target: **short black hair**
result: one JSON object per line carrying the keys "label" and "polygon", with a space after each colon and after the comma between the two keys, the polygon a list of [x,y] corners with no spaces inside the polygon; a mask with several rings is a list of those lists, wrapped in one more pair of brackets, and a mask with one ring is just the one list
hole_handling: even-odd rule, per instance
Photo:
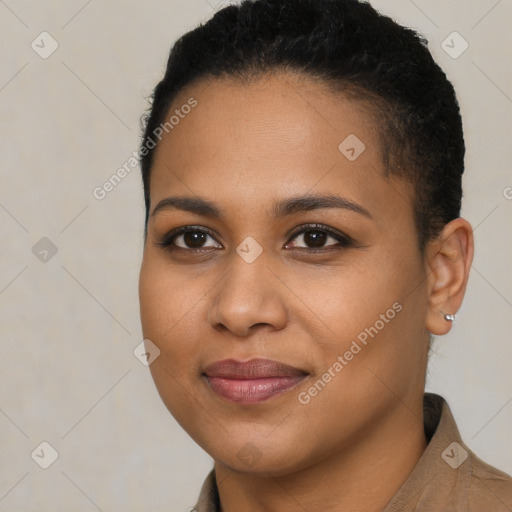
{"label": "short black hair", "polygon": [[465,147],[459,106],[453,86],[430,53],[427,40],[416,32],[379,13],[367,2],[356,0],[245,0],[238,5],[230,5],[217,12],[210,20],[179,38],[171,48],[165,75],[153,91],[149,112],[143,118],[143,135],[140,156],[146,210],[145,231],[146,237],[150,203],[149,185],[154,148],[148,150],[148,143],[165,118],[176,95],[187,86],[200,79],[231,78],[243,81],[268,73],[283,71],[297,72],[330,86],[339,92],[371,103],[379,131],[385,172],[403,178],[412,184],[414,192],[414,211],[419,247],[422,253],[427,242],[438,235],[445,224],[460,215]]}

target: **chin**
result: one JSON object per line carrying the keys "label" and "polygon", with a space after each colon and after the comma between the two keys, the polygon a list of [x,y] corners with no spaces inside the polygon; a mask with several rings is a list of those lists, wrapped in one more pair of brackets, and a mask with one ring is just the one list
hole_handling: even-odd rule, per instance
{"label": "chin", "polygon": [[225,451],[217,457],[210,454],[216,463],[219,463],[236,472],[250,474],[256,476],[260,475],[267,477],[279,477],[287,475],[308,467],[308,463],[304,461],[290,461],[290,454],[293,450],[287,450],[282,453],[275,453],[275,451],[270,455],[265,456],[265,449],[263,452],[253,446],[249,445],[227,456]]}
{"label": "chin", "polygon": [[263,436],[251,435],[249,428],[247,432],[238,436],[227,433],[211,432],[210,436],[205,437],[203,431],[200,438],[196,438],[193,431],[187,431],[193,438],[196,443],[212,457],[214,461],[236,472],[257,475],[279,477],[304,469],[314,463],[312,453],[313,447],[307,447],[302,443],[299,450],[296,443],[289,439],[285,442],[278,438],[271,439],[272,433],[267,439]]}

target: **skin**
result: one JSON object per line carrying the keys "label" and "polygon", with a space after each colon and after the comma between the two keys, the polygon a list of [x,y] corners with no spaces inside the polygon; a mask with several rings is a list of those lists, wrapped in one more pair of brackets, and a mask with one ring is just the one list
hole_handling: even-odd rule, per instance
{"label": "skin", "polygon": [[[413,215],[413,193],[408,183],[383,174],[377,125],[363,104],[332,93],[323,85],[290,73],[279,73],[243,84],[227,79],[195,83],[180,93],[170,109],[180,108],[192,95],[199,102],[196,108],[159,142],[152,171],[150,216],[139,285],[142,331],[162,352],[149,368],[164,404],[189,435],[213,457],[223,511],[342,511],[381,511],[413,470],[426,446],[421,409],[430,333],[442,336],[452,327],[442,313],[456,313],[462,301],[474,250],[470,224],[462,218],[448,223],[438,239],[429,243],[424,254],[419,253]],[[308,377],[295,388],[258,404],[234,404],[212,393],[201,374],[207,364],[230,358],[244,361],[258,357],[280,361],[308,372]],[[360,333],[377,322],[397,302],[403,308],[305,405],[298,400],[349,348]],[[298,212],[279,218],[272,217],[273,202],[308,194],[341,196],[367,210],[372,218],[345,208],[327,208]],[[170,196],[199,197],[215,203],[222,215],[218,218],[173,208],[164,208],[152,215],[157,203]],[[314,251],[304,233],[290,236],[292,229],[315,222],[351,237],[354,245],[340,246],[335,238],[327,237],[323,247]],[[157,245],[167,233],[181,226],[199,226],[210,229],[215,236],[205,236],[201,251],[188,250],[183,235],[174,239],[175,249]],[[365,149],[355,161],[349,161],[337,147],[352,132],[365,144]],[[264,251],[250,264],[235,250],[250,235]]]}

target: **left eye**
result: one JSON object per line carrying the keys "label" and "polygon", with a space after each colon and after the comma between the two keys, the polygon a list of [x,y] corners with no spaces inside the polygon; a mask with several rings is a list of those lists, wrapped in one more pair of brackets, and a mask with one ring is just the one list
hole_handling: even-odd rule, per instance
{"label": "left eye", "polygon": [[[299,245],[294,242],[292,247],[299,248],[316,249],[335,246],[347,247],[351,244],[351,240],[348,236],[336,233],[320,226],[309,226],[294,234],[292,239],[297,239],[299,244],[301,243],[304,245]],[[290,243],[288,243],[286,247],[290,247]]]}

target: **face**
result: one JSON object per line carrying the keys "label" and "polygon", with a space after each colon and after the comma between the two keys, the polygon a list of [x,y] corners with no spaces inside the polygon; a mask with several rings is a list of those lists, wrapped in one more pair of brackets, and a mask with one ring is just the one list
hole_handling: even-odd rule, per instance
{"label": "face", "polygon": [[383,174],[377,125],[362,104],[331,93],[321,85],[287,73],[242,84],[227,80],[197,83],[187,89],[174,101],[171,112],[195,98],[197,105],[160,140],[151,174],[151,207],[139,286],[142,328],[150,350],[161,351],[150,367],[159,395],[178,422],[218,463],[240,471],[282,475],[351,449],[383,425],[402,417],[405,409],[418,407],[423,391],[427,350],[425,264],[418,250],[410,186],[398,179]]}

